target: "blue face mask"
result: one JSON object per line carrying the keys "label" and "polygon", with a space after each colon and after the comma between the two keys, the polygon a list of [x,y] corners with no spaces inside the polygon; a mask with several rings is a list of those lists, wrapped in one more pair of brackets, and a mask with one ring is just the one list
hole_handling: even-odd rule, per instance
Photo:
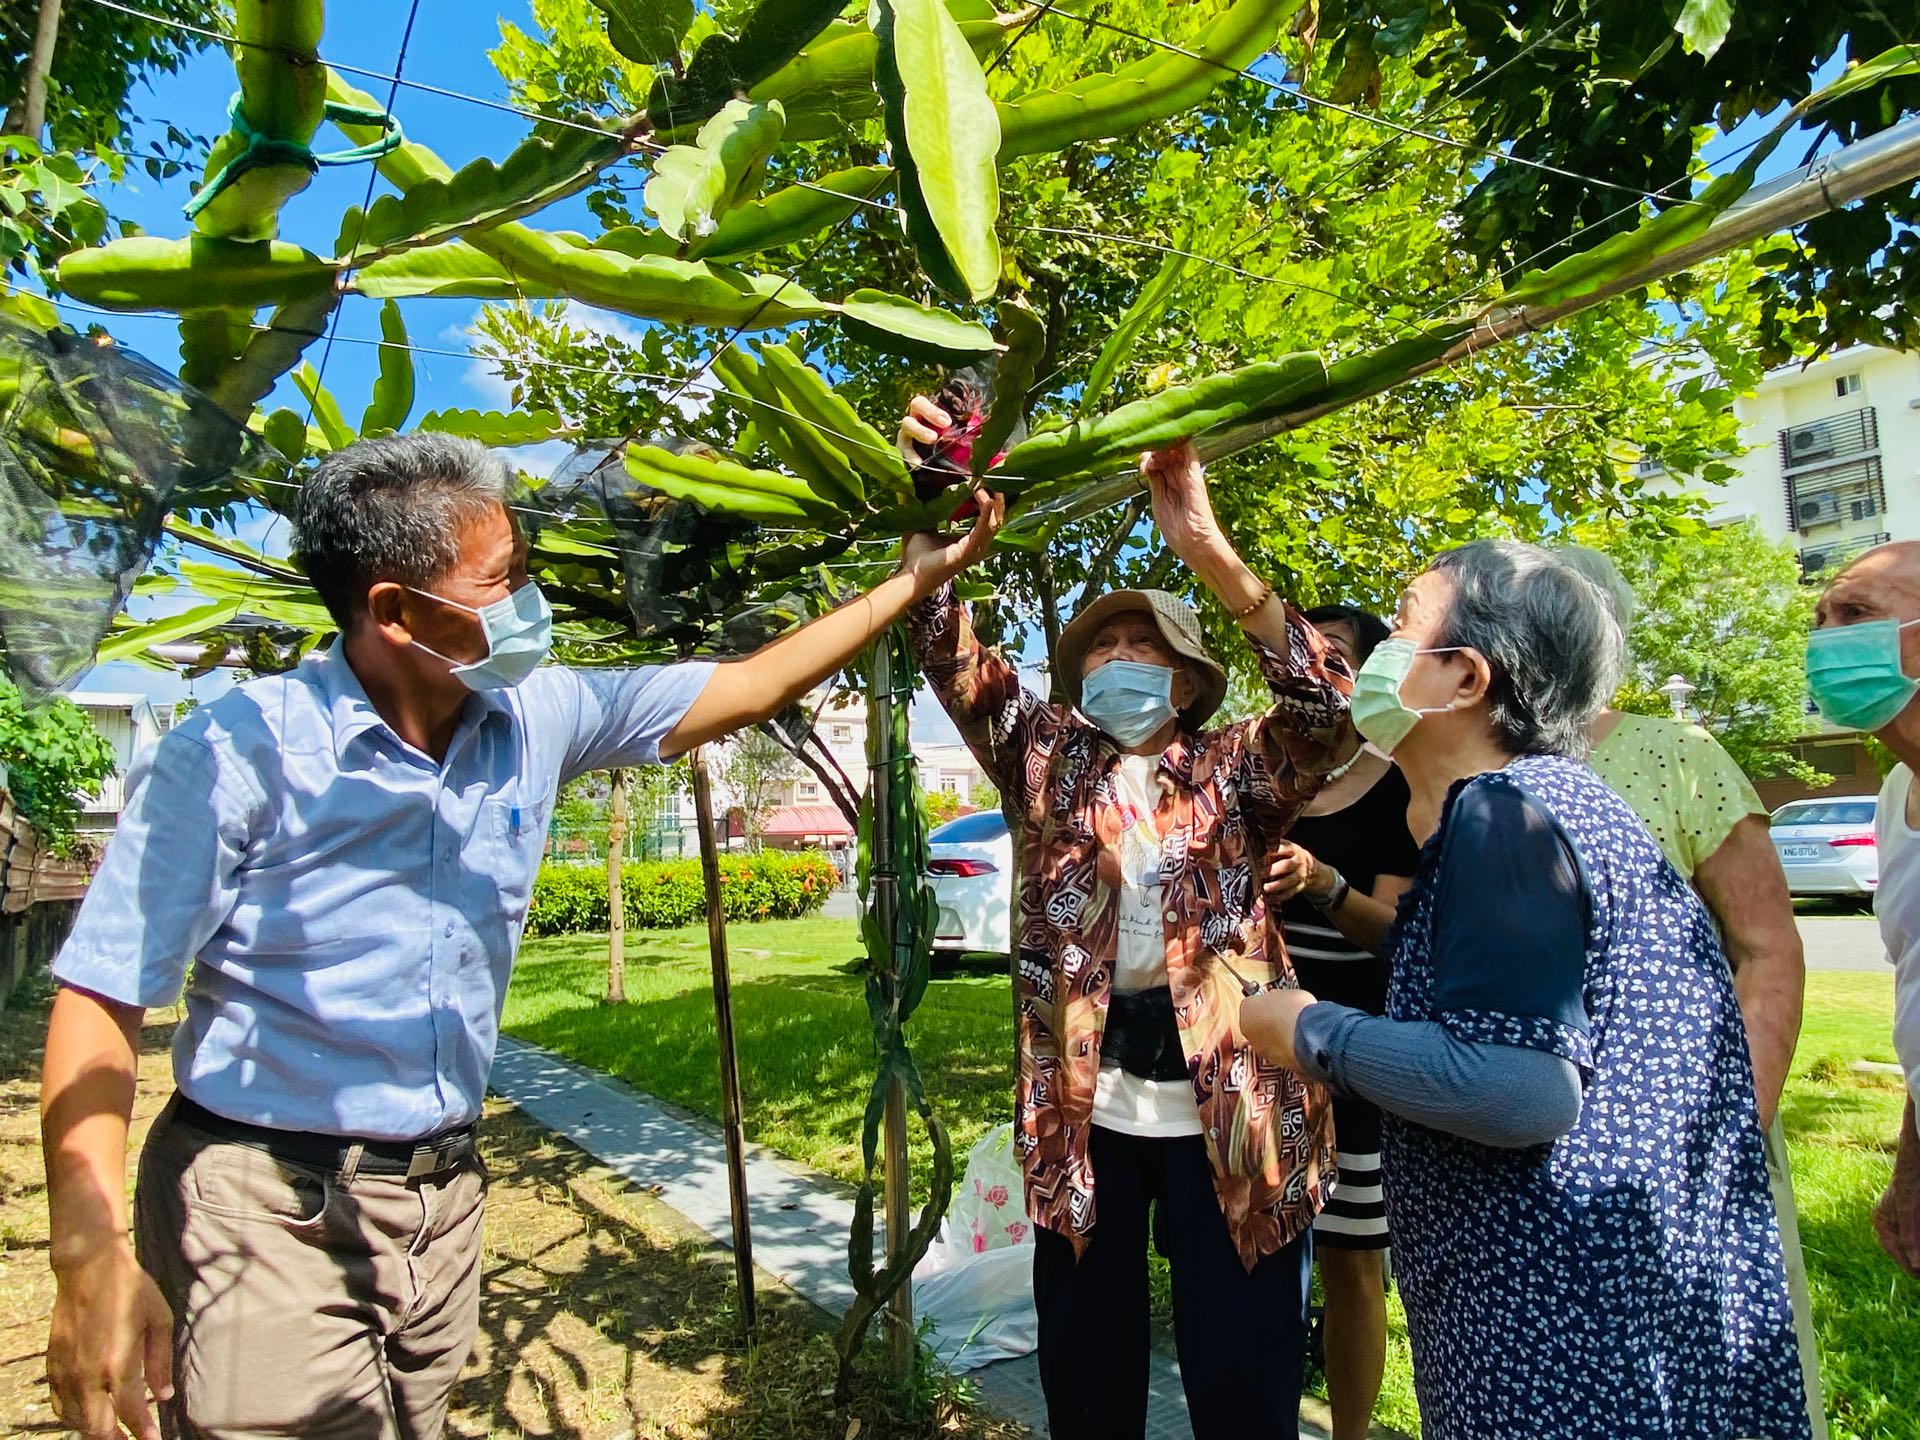
{"label": "blue face mask", "polygon": [[1806,664],[1809,693],[1822,716],[1839,726],[1865,731],[1878,731],[1900,715],[1920,687],[1920,681],[1905,675],[1901,658],[1901,631],[1920,622],[1886,619],[1814,630],[1808,637]]}
{"label": "blue face mask", "polygon": [[1079,707],[1084,715],[1119,744],[1130,747],[1141,744],[1175,718],[1177,712],[1171,700],[1173,672],[1169,667],[1116,660],[1105,663],[1084,679]]}
{"label": "blue face mask", "polygon": [[469,688],[478,691],[512,688],[526,680],[546,657],[551,647],[552,612],[537,584],[530,581],[500,600],[478,609],[426,591],[415,592],[480,618],[489,649],[482,659],[468,663],[457,662],[414,640],[415,646],[452,666],[451,673]]}

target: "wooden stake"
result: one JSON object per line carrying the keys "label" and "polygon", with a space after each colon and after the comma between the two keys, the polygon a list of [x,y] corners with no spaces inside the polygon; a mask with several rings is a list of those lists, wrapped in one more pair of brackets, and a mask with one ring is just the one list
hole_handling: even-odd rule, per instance
{"label": "wooden stake", "polygon": [[744,1332],[751,1339],[758,1322],[753,1267],[750,1218],[747,1203],[741,1101],[731,999],[730,972],[709,773],[704,747],[695,747],[688,755],[692,793],[696,812],[706,904],[723,1107],[723,1131],[726,1151],[735,1267]]}
{"label": "wooden stake", "polygon": [[629,802],[625,770],[616,769],[610,772],[610,792],[606,864],[609,906],[609,960],[604,1004],[624,1004],[625,934],[623,868],[629,825]]}

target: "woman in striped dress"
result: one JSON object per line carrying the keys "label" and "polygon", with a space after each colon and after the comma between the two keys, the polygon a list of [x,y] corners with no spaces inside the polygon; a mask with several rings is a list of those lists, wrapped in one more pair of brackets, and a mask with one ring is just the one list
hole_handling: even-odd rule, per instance
{"label": "woman in striped dress", "polygon": [[[1407,825],[1408,785],[1394,764],[1354,736],[1351,748],[1272,854],[1267,884],[1300,985],[1318,996],[1376,1015],[1384,1012],[1388,969],[1378,950],[1416,867],[1419,851]],[[1364,1098],[1336,1093],[1333,1104],[1339,1180],[1312,1229],[1325,1298],[1323,1350],[1335,1440],[1365,1440],[1384,1372],[1386,1341],[1384,1257],[1389,1241],[1380,1159],[1381,1112]],[[1355,672],[1389,631],[1383,620],[1354,606],[1330,605],[1307,612],[1307,618]]]}

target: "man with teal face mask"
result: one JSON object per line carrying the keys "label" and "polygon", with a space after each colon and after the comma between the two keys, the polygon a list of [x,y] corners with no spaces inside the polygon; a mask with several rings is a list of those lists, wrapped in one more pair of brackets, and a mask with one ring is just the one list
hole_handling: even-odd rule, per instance
{"label": "man with teal face mask", "polygon": [[1920,1277],[1920,1135],[1916,1135],[1915,1106],[1920,1097],[1920,792],[1912,783],[1920,758],[1920,705],[1914,704],[1920,677],[1920,542],[1901,542],[1874,548],[1859,557],[1831,582],[1819,600],[1806,654],[1809,691],[1820,712],[1833,723],[1870,732],[1890,749],[1900,762],[1886,778],[1879,798],[1876,825],[1879,882],[1874,904],[1886,950],[1896,968],[1894,1041],[1908,1091],[1893,1181],[1875,1212],[1876,1227],[1887,1252],[1908,1271]]}
{"label": "man with teal face mask", "polygon": [[[502,458],[470,441],[423,433],[362,442],[332,454],[303,486],[294,507],[296,557],[337,624],[341,638],[288,673],[257,678],[199,709],[135,768],[120,826],[59,960],[43,1092],[56,1296],[47,1367],[62,1419],[89,1436],[158,1436],[150,1394],[170,1436],[437,1436],[478,1320],[483,1169],[473,1143],[503,1002],[558,786],[587,770],[658,763],[773,714],[834,672],[986,549],[1005,512],[990,494],[965,538],[924,537],[898,572],[866,594],[736,662],[577,671],[545,664],[553,623],[507,501],[513,476]],[[124,1159],[142,1014],[181,993],[187,1016],[174,1035],[177,1093],[152,1128],[141,1157],[135,1246],[129,1244]]]}

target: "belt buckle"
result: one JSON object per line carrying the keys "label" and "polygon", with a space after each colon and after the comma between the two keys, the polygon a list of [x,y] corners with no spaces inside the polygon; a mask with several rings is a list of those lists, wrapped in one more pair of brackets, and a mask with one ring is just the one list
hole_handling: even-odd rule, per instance
{"label": "belt buckle", "polygon": [[408,1180],[434,1174],[448,1167],[462,1137],[456,1135],[447,1137],[435,1143],[416,1147],[412,1155],[406,1176]]}

